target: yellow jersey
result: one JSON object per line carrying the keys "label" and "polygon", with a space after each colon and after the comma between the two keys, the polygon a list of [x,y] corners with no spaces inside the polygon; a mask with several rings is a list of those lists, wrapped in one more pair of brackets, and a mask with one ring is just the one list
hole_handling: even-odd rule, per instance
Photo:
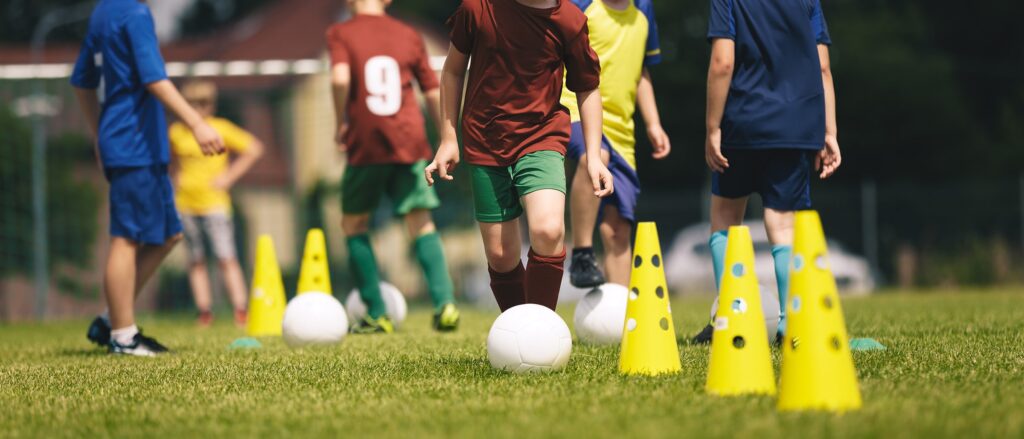
{"label": "yellow jersey", "polygon": [[[645,66],[655,65],[661,60],[657,29],[651,0],[633,0],[625,10],[617,10],[608,6],[601,0],[572,0],[587,16],[591,45],[600,59],[601,71],[600,91],[604,110],[603,133],[614,149],[631,167],[636,168],[635,151],[635,126],[633,118],[635,113],[638,84]],[[576,94],[563,87],[561,103],[569,109],[573,123],[580,120]]]}
{"label": "yellow jersey", "polygon": [[[175,177],[176,206],[181,213],[189,215],[204,215],[214,213],[226,213],[231,211],[231,199],[227,191],[212,188],[214,179],[226,171],[229,165],[229,153],[212,156],[204,156],[191,130],[179,121],[169,128],[169,137],[173,159],[178,170]],[[240,153],[247,151],[254,142],[254,136],[226,119],[213,117],[206,120],[222,136],[227,152]]]}

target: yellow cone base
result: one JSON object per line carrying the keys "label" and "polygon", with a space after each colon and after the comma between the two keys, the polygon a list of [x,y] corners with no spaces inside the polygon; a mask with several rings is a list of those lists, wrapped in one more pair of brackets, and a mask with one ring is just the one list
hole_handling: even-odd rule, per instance
{"label": "yellow cone base", "polygon": [[859,409],[862,403],[849,345],[845,323],[834,278],[828,265],[826,241],[818,214],[813,211],[801,211],[796,214],[789,298],[786,305],[787,319],[787,333],[782,345],[782,365],[778,409],[784,411],[823,410],[840,412]]}
{"label": "yellow cone base", "polygon": [[283,283],[272,239],[267,235],[261,235],[258,239],[255,260],[255,266],[250,297],[246,330],[248,336],[280,336],[282,331],[282,324],[286,301]]}
{"label": "yellow cone base", "polygon": [[319,292],[333,294],[331,287],[329,268],[327,257],[326,243],[324,234],[321,229],[315,228],[310,230],[307,234],[297,290],[297,295],[312,292]]}
{"label": "yellow cone base", "polygon": [[669,300],[669,294],[664,272],[664,264],[655,224],[650,222],[638,224],[630,286],[630,290],[621,346],[619,368],[620,373],[628,375],[655,375],[677,373],[681,371],[681,365]]}
{"label": "yellow cone base", "polygon": [[714,324],[715,329],[710,350],[709,370],[705,390],[711,394],[723,396],[749,394],[763,394],[774,395],[776,391],[774,372],[772,366],[758,282],[754,264],[754,249],[749,229],[743,225],[729,228],[725,260],[725,266],[719,298],[720,305]]}

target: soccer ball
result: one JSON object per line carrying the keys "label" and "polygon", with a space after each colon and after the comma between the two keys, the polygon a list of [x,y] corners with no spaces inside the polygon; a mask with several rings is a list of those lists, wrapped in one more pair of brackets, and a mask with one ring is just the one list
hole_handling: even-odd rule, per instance
{"label": "soccer ball", "polygon": [[608,345],[620,343],[622,338],[629,291],[626,286],[611,283],[607,283],[588,292],[578,303],[574,315],[574,325],[578,339],[582,342],[599,345]]}
{"label": "soccer ball", "polygon": [[340,343],[346,335],[348,330],[348,319],[344,309],[339,301],[329,294],[320,292],[310,292],[298,295],[289,302],[285,310],[282,327],[283,338],[287,345],[293,349],[311,345],[326,345]]}
{"label": "soccer ball", "polygon": [[[403,295],[398,288],[387,282],[380,282],[380,290],[386,306],[386,314],[397,328],[405,319],[407,314],[407,304]],[[363,319],[367,314],[367,308],[361,299],[358,289],[353,289],[348,296],[345,303],[348,315],[349,321],[353,322],[357,322]]]}
{"label": "soccer ball", "polygon": [[508,309],[496,319],[490,330],[487,341],[488,355],[492,367],[517,373],[534,373],[560,370],[568,363],[572,348],[572,340],[569,328],[558,314],[544,306],[533,304],[525,304]]}
{"label": "soccer ball", "polygon": [[[761,297],[762,310],[764,315],[768,339],[771,343],[775,338],[777,333],[780,316],[780,305],[778,297],[772,289],[768,288],[763,285],[759,285],[759,289]],[[719,306],[718,297],[716,297],[711,310],[712,316],[716,315]],[[746,302],[738,304],[734,304],[730,306],[746,306]]]}

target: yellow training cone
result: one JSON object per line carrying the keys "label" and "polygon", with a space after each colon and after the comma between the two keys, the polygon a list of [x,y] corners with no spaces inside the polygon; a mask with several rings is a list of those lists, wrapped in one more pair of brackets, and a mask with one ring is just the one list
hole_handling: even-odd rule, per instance
{"label": "yellow training cone", "polygon": [[319,292],[332,294],[325,239],[323,231],[317,227],[309,231],[307,235],[296,295],[311,292]]}
{"label": "yellow training cone", "polygon": [[796,212],[792,263],[791,268],[789,300],[787,304],[787,327],[782,349],[782,364],[778,405],[779,410],[819,410],[842,411],[859,409],[862,403],[848,342],[844,319],[834,278],[829,268],[825,238],[818,214],[813,211]]}
{"label": "yellow training cone", "polygon": [[248,318],[246,331],[249,336],[280,336],[282,332],[282,324],[286,301],[283,282],[276,256],[274,245],[269,235],[261,235],[258,239],[255,258],[255,267],[249,304]]}
{"label": "yellow training cone", "polygon": [[774,395],[776,391],[774,372],[772,366],[758,282],[754,265],[754,250],[749,228],[745,226],[735,226],[729,228],[725,260],[725,272],[722,278],[719,301],[720,306],[714,322],[714,334],[712,340],[706,387],[708,393],[722,396],[748,394],[763,394]]}
{"label": "yellow training cone", "polygon": [[638,224],[630,284],[630,290],[620,354],[619,372],[629,375],[655,375],[681,372],[681,366],[672,317],[657,230],[654,222],[646,222]]}

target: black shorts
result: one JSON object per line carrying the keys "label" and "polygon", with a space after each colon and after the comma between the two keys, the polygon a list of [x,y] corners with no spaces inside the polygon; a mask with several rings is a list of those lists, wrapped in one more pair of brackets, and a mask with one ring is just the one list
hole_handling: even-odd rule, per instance
{"label": "black shorts", "polygon": [[723,149],[723,155],[729,160],[729,168],[723,173],[712,173],[712,194],[731,199],[746,197],[754,193],[761,195],[764,207],[782,211],[808,210],[812,207],[810,192],[810,180],[814,161],[817,151],[802,149]]}

